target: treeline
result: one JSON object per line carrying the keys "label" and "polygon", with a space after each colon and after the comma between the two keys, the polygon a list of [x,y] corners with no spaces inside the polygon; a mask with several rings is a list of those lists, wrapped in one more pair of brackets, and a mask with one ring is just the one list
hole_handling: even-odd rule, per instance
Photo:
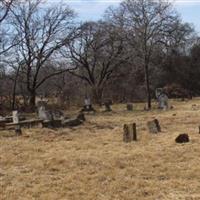
{"label": "treeline", "polygon": [[[65,4],[57,3],[50,3],[39,0],[18,1],[14,0],[2,0],[0,4],[0,33],[1,41],[0,57],[0,103],[1,108],[7,106],[13,109],[22,107],[34,109],[37,96],[50,97],[57,97],[61,105],[72,104],[83,101],[85,96],[91,97],[95,103],[101,104],[106,99],[111,99],[118,102],[127,101],[146,101],[148,108],[151,108],[151,100],[154,96],[155,89],[159,87],[166,87],[173,94],[173,90],[178,91],[184,95],[195,96],[200,95],[200,41],[192,25],[183,22],[171,3],[166,1],[136,0],[125,0],[117,7],[109,7],[106,11],[104,17],[98,21],[78,22],[74,11]],[[19,102],[19,97],[24,100]]]}

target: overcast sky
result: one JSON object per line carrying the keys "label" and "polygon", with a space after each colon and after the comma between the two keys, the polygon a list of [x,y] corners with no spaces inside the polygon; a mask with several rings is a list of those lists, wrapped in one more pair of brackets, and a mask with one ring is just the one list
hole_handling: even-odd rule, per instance
{"label": "overcast sky", "polygon": [[[97,20],[102,17],[102,16],[104,12],[108,6],[117,6],[120,2],[122,0],[62,0],[70,5],[71,9],[72,8],[78,13],[79,19],[84,20]],[[182,18],[185,22],[193,23],[195,26],[197,31],[200,32],[200,0],[174,0],[176,1],[175,6],[180,14],[181,14]],[[49,0],[52,1],[56,2],[56,0]]]}

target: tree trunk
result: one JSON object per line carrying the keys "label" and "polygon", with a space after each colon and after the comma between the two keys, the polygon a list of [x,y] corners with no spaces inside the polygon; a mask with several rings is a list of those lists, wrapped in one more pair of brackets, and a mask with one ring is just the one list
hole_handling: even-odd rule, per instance
{"label": "tree trunk", "polygon": [[35,110],[35,106],[36,94],[35,90],[32,90],[30,93],[29,105],[31,109],[31,110]]}
{"label": "tree trunk", "polygon": [[93,95],[94,103],[97,104],[101,105],[102,103],[103,88],[95,87],[92,89]]}
{"label": "tree trunk", "polygon": [[147,104],[147,108],[150,109],[151,109],[151,96],[150,89],[149,74],[148,65],[149,64],[145,63],[145,78],[146,90]]}
{"label": "tree trunk", "polygon": [[16,94],[16,90],[18,75],[19,75],[20,65],[17,69],[16,75],[14,81],[13,89],[12,100],[12,110],[15,110]]}

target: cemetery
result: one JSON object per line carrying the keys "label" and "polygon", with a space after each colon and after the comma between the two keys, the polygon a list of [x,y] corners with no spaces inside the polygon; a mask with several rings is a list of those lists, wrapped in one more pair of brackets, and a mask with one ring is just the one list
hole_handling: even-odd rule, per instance
{"label": "cemetery", "polygon": [[200,200],[200,39],[199,13],[200,5],[199,1],[177,0],[81,0],[0,0],[0,200],[196,200]]}
{"label": "cemetery", "polygon": [[[110,197],[114,199],[120,198],[121,194],[121,188],[127,187],[127,198],[134,194],[139,199],[151,199],[162,198],[173,199],[174,192],[165,193],[175,186],[177,193],[187,195],[190,189],[191,194],[198,193],[199,183],[199,171],[198,158],[200,150],[199,125],[200,112],[192,109],[193,104],[200,105],[200,100],[198,98],[188,102],[184,101],[172,100],[167,101],[169,105],[174,105],[174,109],[164,109],[162,110],[158,108],[159,102],[154,101],[152,111],[143,111],[144,103],[133,103],[133,111],[127,110],[127,104],[112,104],[112,112],[104,112],[104,108],[95,106],[96,113],[86,113],[79,116],[81,119],[81,124],[74,124],[81,109],[74,110],[69,113],[63,113],[67,116],[66,122],[67,126],[40,126],[44,119],[39,119],[30,120],[24,117],[15,123],[21,126],[21,135],[16,130],[1,130],[0,135],[0,159],[1,163],[0,174],[0,179],[3,184],[2,197],[6,195],[12,200],[16,195],[21,199],[27,199],[31,196],[41,199],[46,199],[50,198],[59,199],[66,195],[72,199],[96,199],[99,195],[106,199]],[[7,116],[8,124],[8,128],[14,123]],[[69,117],[70,113],[75,113],[74,118]],[[182,187],[187,184],[187,193]],[[132,185],[132,190],[128,189],[127,185]],[[56,194],[51,188],[57,189]],[[113,186],[117,192],[113,193]],[[93,192],[88,191],[93,188]],[[188,168],[183,167],[190,165]]]}

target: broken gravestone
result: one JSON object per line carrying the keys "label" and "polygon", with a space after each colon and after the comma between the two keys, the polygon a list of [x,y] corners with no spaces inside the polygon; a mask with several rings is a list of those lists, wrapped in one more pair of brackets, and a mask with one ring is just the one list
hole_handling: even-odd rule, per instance
{"label": "broken gravestone", "polygon": [[176,143],[188,143],[189,142],[189,138],[188,134],[180,134],[175,140]]}
{"label": "broken gravestone", "polygon": [[127,124],[129,125],[125,124],[124,126],[123,141],[127,143],[129,142],[136,141],[137,141],[137,137],[136,124],[134,123],[132,124]]}
{"label": "broken gravestone", "polygon": [[82,123],[86,120],[84,114],[82,113],[80,113],[76,118],[72,119],[68,119],[63,121],[63,126],[66,127],[73,127],[78,126],[82,124],[84,124]]}
{"label": "broken gravestone", "polygon": [[156,118],[155,120],[147,122],[147,125],[150,133],[152,133],[156,134],[160,132],[161,132],[161,128],[158,120]]}
{"label": "broken gravestone", "polygon": [[133,111],[133,104],[129,104],[131,103],[127,104],[127,110],[129,111]]}

